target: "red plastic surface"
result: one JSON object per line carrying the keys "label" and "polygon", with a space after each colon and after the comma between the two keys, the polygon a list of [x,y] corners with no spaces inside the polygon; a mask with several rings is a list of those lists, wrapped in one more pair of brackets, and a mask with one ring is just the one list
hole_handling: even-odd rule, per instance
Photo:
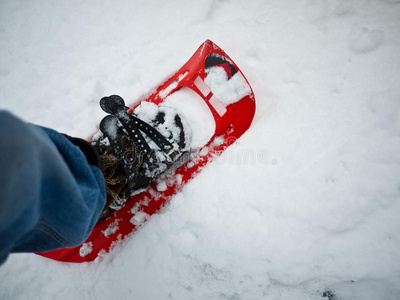
{"label": "red plastic surface", "polygon": [[[205,68],[205,60],[208,55],[214,53],[225,57],[233,66],[236,70],[240,72],[238,68],[225,52],[208,39],[199,48],[186,64],[174,75],[158,88],[156,92],[143,101],[153,102],[158,105],[167,97],[182,87],[188,87],[195,91],[206,102],[212,113],[216,124],[215,134],[205,146],[197,153],[202,153],[193,156],[164,181],[168,183],[165,191],[158,191],[155,182],[145,191],[129,199],[123,208],[97,223],[89,237],[84,244],[74,248],[66,248],[39,254],[39,255],[59,261],[80,263],[87,261],[92,261],[106,253],[135,230],[139,226],[144,224],[131,219],[139,214],[144,221],[162,207],[209,163],[220,154],[249,128],[255,113],[255,100],[253,92],[236,102],[227,106],[224,114],[220,115],[209,101],[212,96],[211,92],[204,96],[194,83],[198,75],[203,81],[206,77]],[[219,136],[217,144],[214,139]]]}

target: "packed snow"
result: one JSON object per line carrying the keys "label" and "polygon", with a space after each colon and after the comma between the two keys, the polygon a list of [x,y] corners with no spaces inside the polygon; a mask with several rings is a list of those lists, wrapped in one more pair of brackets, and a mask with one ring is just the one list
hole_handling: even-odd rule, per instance
{"label": "packed snow", "polygon": [[[120,94],[130,106],[145,96],[184,64],[204,40],[212,39],[237,63],[253,88],[257,103],[257,111],[251,129],[192,181],[159,213],[153,216],[134,234],[96,262],[76,265],[56,262],[31,254],[12,254],[0,269],[0,299],[350,299],[400,299],[400,0],[290,0],[118,1],[40,1],[2,0],[0,6],[0,108],[9,110],[26,121],[50,127],[73,136],[90,137],[104,115],[97,102],[105,95]],[[132,221],[141,224],[148,218],[140,215]]]}
{"label": "packed snow", "polygon": [[87,242],[89,243],[83,243],[79,250],[79,252],[80,256],[84,257],[91,253],[93,249],[93,243],[91,242]]}
{"label": "packed snow", "polygon": [[244,97],[251,94],[251,89],[243,76],[240,72],[236,73],[233,77],[228,80],[227,72],[221,67],[213,67],[208,70],[207,76],[205,82],[210,88],[214,96],[226,106],[234,103],[238,101]]}
{"label": "packed snow", "polygon": [[184,87],[177,91],[166,98],[162,105],[168,107],[173,108],[181,115],[183,115],[186,122],[191,130],[190,134],[191,138],[190,145],[192,152],[200,148],[206,144],[215,133],[215,122],[212,114],[204,100],[195,92],[188,88]]}

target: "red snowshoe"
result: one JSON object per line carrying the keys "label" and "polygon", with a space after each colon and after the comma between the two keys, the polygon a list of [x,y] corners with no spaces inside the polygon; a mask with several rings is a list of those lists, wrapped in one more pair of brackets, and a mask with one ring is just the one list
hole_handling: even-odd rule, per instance
{"label": "red snowshoe", "polygon": [[[110,212],[96,224],[89,238],[79,247],[61,249],[38,254],[45,257],[64,262],[78,262],[93,261],[107,252],[133,232],[162,207],[209,163],[244,133],[249,127],[255,114],[255,99],[251,87],[235,63],[228,57],[226,53],[211,41],[207,40],[199,48],[186,64],[174,75],[158,88],[157,91],[131,109],[126,108],[123,100],[115,96],[103,98],[101,104],[102,108],[111,114],[101,124],[102,132],[107,132],[107,126],[118,120],[123,126],[124,133],[129,135],[131,140],[140,152],[166,148],[155,155],[166,163],[156,164],[151,164],[152,156],[142,157],[136,161],[137,157],[129,157],[131,163],[124,166],[127,174],[141,174],[144,188],[129,189],[125,195],[129,199],[124,199],[121,205],[114,203]],[[215,122],[215,131],[204,145],[189,150],[189,140],[183,140],[178,137],[169,139],[150,132],[152,127],[162,131],[159,126],[150,119],[142,125],[151,123],[150,127],[141,131],[136,137],[128,122],[123,125],[123,119],[128,115],[138,122],[142,122],[143,108],[148,103],[154,106],[163,106],[169,97],[184,89],[189,89],[195,92],[204,102],[210,111]],[[118,139],[112,139],[112,131],[105,134],[109,143],[116,147],[123,146]],[[146,145],[154,142],[156,146],[148,149]],[[147,139],[147,143],[142,143],[143,138]],[[179,147],[175,146],[180,143]]]}

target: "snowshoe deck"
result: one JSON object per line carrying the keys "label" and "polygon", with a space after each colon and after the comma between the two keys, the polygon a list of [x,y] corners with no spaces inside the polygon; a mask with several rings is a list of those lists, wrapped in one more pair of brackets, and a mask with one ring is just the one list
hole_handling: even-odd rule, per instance
{"label": "snowshoe deck", "polygon": [[[124,207],[98,222],[87,240],[79,247],[61,249],[38,254],[58,261],[79,263],[87,261],[92,261],[99,258],[143,224],[148,218],[162,207],[209,163],[218,156],[249,128],[255,113],[255,98],[250,86],[245,78],[236,65],[227,55],[224,51],[211,41],[207,39],[199,48],[186,64],[176,73],[159,87],[157,91],[144,100],[159,105],[169,96],[183,87],[188,87],[197,93],[205,102],[209,108],[215,121],[215,133],[207,144],[196,153],[192,153],[186,160],[181,160],[180,164],[165,174],[164,180],[167,183],[162,190],[157,189],[157,182],[152,182],[147,189],[130,198]],[[218,76],[223,69],[226,81],[222,83],[226,87],[215,86],[221,83],[221,79],[213,81],[213,77]],[[136,106],[127,112],[133,112]]]}

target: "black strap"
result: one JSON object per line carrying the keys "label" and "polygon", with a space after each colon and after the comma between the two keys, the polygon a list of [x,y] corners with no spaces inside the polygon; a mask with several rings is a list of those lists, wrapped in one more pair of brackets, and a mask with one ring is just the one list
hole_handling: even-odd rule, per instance
{"label": "black strap", "polygon": [[127,114],[127,108],[123,99],[120,96],[114,95],[113,96],[105,97],[100,100],[100,104],[103,110],[109,113],[117,118],[127,133],[132,143],[136,145],[143,156],[143,160],[151,163],[153,159],[151,155],[152,151],[141,132],[145,133],[147,137],[154,141],[154,142],[165,154],[170,155],[173,149],[173,145],[158,131],[155,128],[131,114]]}
{"label": "black strap", "polygon": [[128,177],[129,181],[137,176],[138,170],[143,162],[141,157],[136,151],[134,147],[127,148],[124,144],[121,138],[124,134],[122,130],[118,125],[118,121],[116,117],[111,115],[108,115],[101,121],[100,125],[100,129],[103,133],[108,139],[113,150],[115,155],[123,168],[125,173]]}

